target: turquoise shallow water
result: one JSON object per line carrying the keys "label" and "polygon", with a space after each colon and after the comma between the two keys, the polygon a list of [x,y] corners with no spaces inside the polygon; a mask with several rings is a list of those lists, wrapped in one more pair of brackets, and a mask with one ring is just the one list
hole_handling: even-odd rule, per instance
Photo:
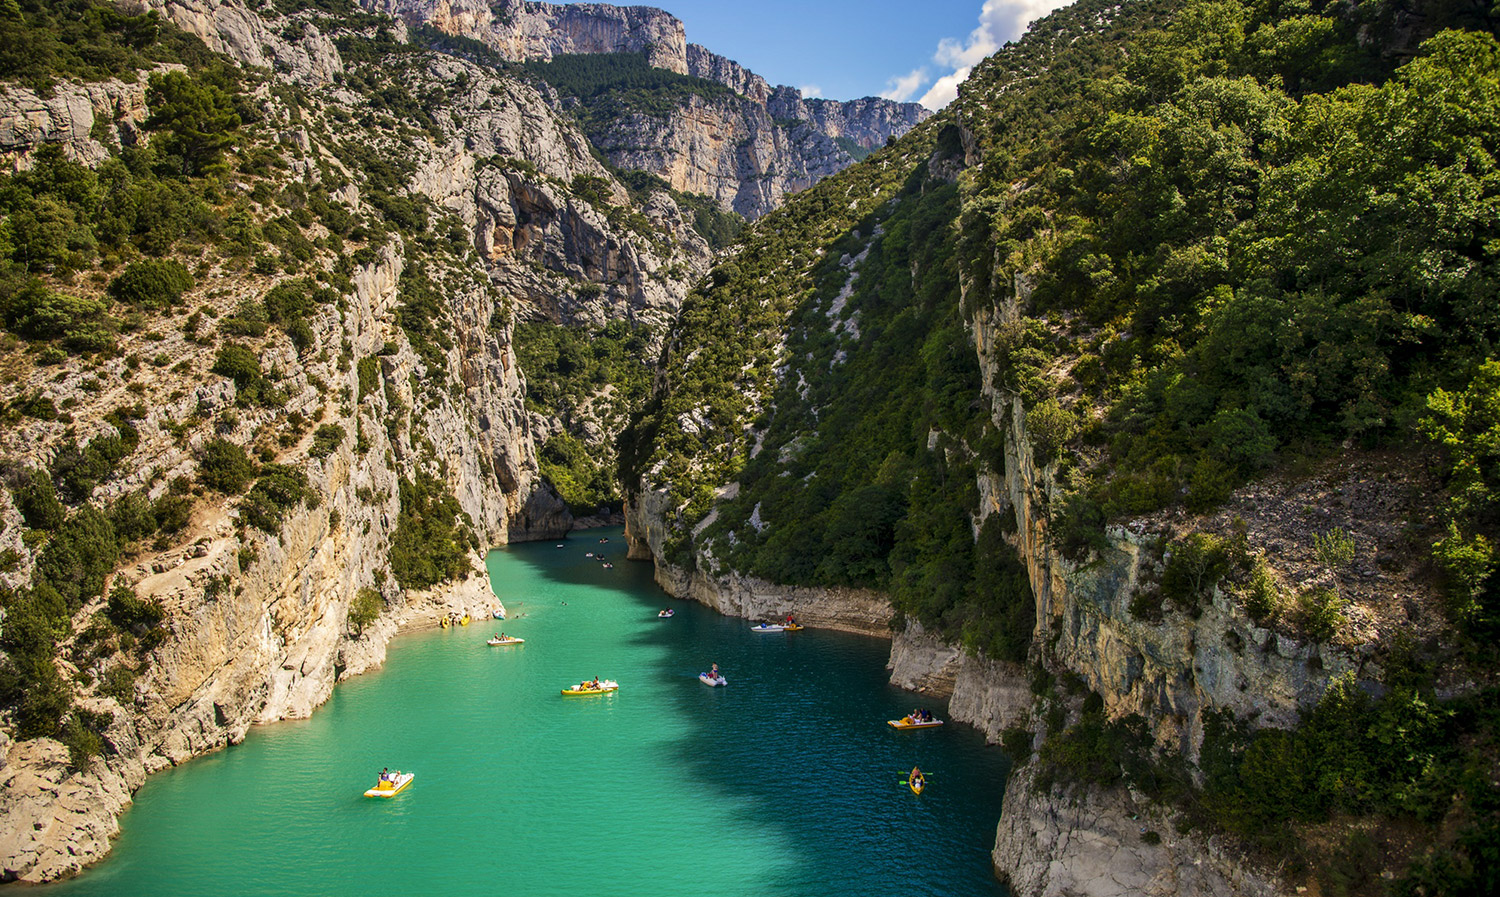
{"label": "turquoise shallow water", "polygon": [[[491,579],[514,619],[404,636],[392,642],[385,668],[342,684],[312,719],[255,728],[242,744],[154,776],[138,793],[111,858],[72,881],[36,891],[48,895],[652,895],[1004,895],[990,873],[989,857],[1006,769],[1004,757],[967,726],[900,734],[883,723],[914,706],[918,698],[886,684],[887,641],[815,630],[772,635],[659,592],[645,564],[627,563],[618,529],[580,534],[565,544],[518,545],[490,555]],[[417,773],[411,789],[389,801],[362,798],[382,765]],[[563,698],[561,687],[595,675],[622,683],[612,697]],[[915,762],[934,774],[921,798],[898,783]],[[728,687],[706,688],[695,677],[715,661],[727,673]],[[528,640],[524,646],[491,649],[483,641],[499,629]],[[583,555],[600,551],[617,565],[609,571]],[[656,610],[674,606],[676,617],[659,621]]]}

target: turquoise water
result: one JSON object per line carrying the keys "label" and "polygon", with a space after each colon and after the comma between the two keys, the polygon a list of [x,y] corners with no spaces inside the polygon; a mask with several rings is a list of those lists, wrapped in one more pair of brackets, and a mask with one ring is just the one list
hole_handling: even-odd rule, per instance
{"label": "turquoise water", "polygon": [[[137,795],[111,857],[75,880],[39,890],[49,895],[652,895],[1004,895],[990,872],[989,856],[1006,769],[1004,757],[967,726],[900,734],[883,723],[914,706],[918,699],[886,684],[887,641],[815,630],[773,635],[752,633],[746,622],[666,597],[651,581],[649,565],[626,562],[619,529],[583,533],[558,550],[553,543],[515,546],[490,555],[491,579],[514,619],[402,636],[392,642],[385,668],[342,684],[312,719],[256,728],[242,744],[153,776]],[[417,773],[411,788],[391,801],[362,798],[383,765]],[[559,689],[595,675],[622,683],[614,696],[563,698]],[[918,762],[933,778],[920,798],[899,783]],[[528,640],[521,647],[489,648],[484,639],[501,629]],[[706,688],[695,676],[716,661],[729,686]],[[615,569],[583,556],[602,551]],[[676,617],[659,621],[656,610],[674,606]]]}

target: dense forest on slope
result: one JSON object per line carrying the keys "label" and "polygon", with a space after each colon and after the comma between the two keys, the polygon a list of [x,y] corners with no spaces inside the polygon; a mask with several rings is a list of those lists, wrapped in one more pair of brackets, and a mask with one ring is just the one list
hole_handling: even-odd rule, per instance
{"label": "dense forest on slope", "polygon": [[[0,76],[47,94],[74,78],[140,88],[148,114],[139,123],[96,118],[93,134],[106,156],[91,168],[57,145],[43,145],[0,180],[0,320],[8,332],[0,349],[9,389],[0,420],[24,439],[9,438],[0,470],[17,514],[0,524],[7,546],[0,561],[11,587],[0,587],[0,702],[18,739],[53,736],[66,742],[79,768],[109,746],[100,735],[113,718],[87,702],[104,696],[130,708],[174,625],[168,607],[134,591],[118,571],[202,538],[201,519],[219,507],[232,513],[239,548],[236,568],[203,584],[204,602],[238,588],[289,518],[322,511],[320,492],[309,476],[346,450],[368,467],[400,467],[399,488],[384,496],[362,485],[350,493],[358,507],[390,505],[396,520],[384,556],[348,625],[360,631],[405,589],[426,588],[468,575],[481,539],[454,495],[457,480],[422,425],[423,415],[460,408],[452,296],[477,296],[496,332],[508,336],[511,308],[488,283],[462,221],[408,186],[422,149],[454,127],[435,115],[467,86],[472,70],[448,85],[437,84],[435,56],[379,30],[338,32],[387,22],[332,0],[302,13],[336,35],[349,52],[337,97],[315,101],[294,80],[239,66],[151,13],[133,17],[103,3],[0,4]],[[384,347],[358,358],[346,333],[355,278],[395,259],[403,265]],[[232,400],[223,408],[189,398],[223,384]],[[185,474],[154,466],[182,456],[191,461]],[[319,146],[314,151],[286,137],[299,129]],[[340,528],[337,508],[325,510],[328,530]],[[497,476],[486,456],[478,464],[491,481]],[[301,21],[284,29],[300,40]]]}
{"label": "dense forest on slope", "polygon": [[581,101],[582,120],[587,129],[605,126],[626,114],[635,113],[661,116],[676,110],[687,97],[710,99],[735,96],[731,88],[713,81],[650,66],[644,53],[613,53],[609,54],[562,54],[545,61],[535,61],[519,64],[521,70],[555,88],[560,95]]}
{"label": "dense forest on slope", "polygon": [[[1145,515],[1211,513],[1244,484],[1370,450],[1395,453],[1448,484],[1445,495],[1427,497],[1436,527],[1413,522],[1410,541],[1431,545],[1429,568],[1447,596],[1449,645],[1380,644],[1384,673],[1374,697],[1345,684],[1332,689],[1296,729],[1255,729],[1229,718],[1209,727],[1196,771],[1153,745],[1144,719],[1110,720],[1088,700],[1081,719],[1051,718],[1042,761],[1065,778],[1125,782],[1190,809],[1184,821],[1230,830],[1335,893],[1381,893],[1368,856],[1385,851],[1403,871],[1394,894],[1477,893],[1493,889],[1500,800],[1490,775],[1497,748],[1492,635],[1500,615],[1495,488],[1497,259],[1500,255],[1500,46],[1488,4],[1083,2],[1038,22],[1025,38],[978,66],[951,109],[901,142],[801,195],[757,226],[686,304],[657,391],[626,446],[625,481],[669,496],[667,560],[797,584],[872,586],[890,591],[897,608],[993,656],[1046,661],[1046,645],[1029,645],[1028,594],[997,514],[980,523],[976,484],[1005,468],[979,389],[967,326],[995,335],[983,358],[999,395],[1020,397],[1032,455],[1059,487],[1047,509],[1050,544],[1080,567],[1107,544],[1106,527]],[[1201,533],[1165,547],[1159,593],[1189,613],[1218,582],[1263,626],[1317,642],[1345,637],[1347,599],[1334,589],[1287,593],[1267,572],[1263,546]],[[1321,535],[1320,554],[1336,565],[1355,545],[1337,528]],[[1076,682],[1040,671],[1034,683],[1042,695],[1065,694]],[[1438,676],[1469,681],[1458,698],[1438,697]],[[1356,835],[1306,836],[1332,819]],[[1145,599],[1131,608],[1148,622],[1159,612]]]}

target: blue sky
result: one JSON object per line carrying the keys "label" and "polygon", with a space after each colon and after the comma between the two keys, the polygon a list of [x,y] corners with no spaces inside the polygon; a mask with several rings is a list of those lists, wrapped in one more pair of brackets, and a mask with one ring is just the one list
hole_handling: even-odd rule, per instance
{"label": "blue sky", "polygon": [[[840,99],[877,95],[939,108],[953,97],[957,84],[973,64],[1020,35],[1029,21],[1061,6],[1069,0],[649,0],[684,22],[688,40],[734,60],[774,83],[802,87],[805,94]],[[613,0],[620,5],[630,5],[628,0]]]}

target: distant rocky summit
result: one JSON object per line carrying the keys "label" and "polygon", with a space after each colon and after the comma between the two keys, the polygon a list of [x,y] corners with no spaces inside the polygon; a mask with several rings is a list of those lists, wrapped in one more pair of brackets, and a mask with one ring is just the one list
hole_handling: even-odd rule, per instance
{"label": "distant rocky summit", "polygon": [[703,194],[752,220],[776,208],[787,195],[805,189],[903,134],[931,115],[923,106],[870,97],[848,101],[804,98],[796,88],[773,85],[737,63],[687,41],[681,20],[652,7],[619,7],[603,4],[557,4],[504,0],[491,4],[465,0],[361,0],[368,9],[398,17],[411,26],[427,25],[450,35],[477,40],[511,61],[546,61],[577,54],[643,54],[650,66],[725,86],[733,95],[687,95],[670,111],[639,111],[586,131],[615,167],[649,171],[680,191]]}

